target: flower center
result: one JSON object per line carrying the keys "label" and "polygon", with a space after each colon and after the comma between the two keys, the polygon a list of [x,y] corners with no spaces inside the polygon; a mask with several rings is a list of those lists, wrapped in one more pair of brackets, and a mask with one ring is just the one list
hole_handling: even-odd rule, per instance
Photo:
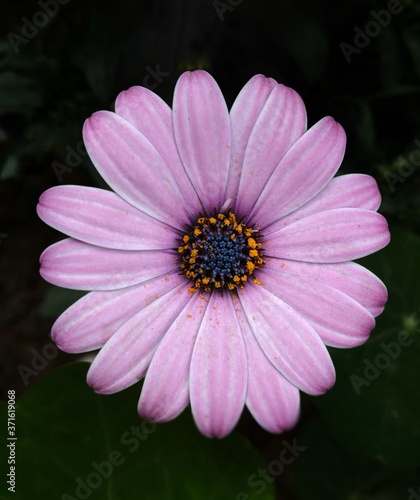
{"label": "flower center", "polygon": [[254,276],[254,272],[265,263],[262,257],[262,245],[259,241],[260,236],[257,230],[247,226],[242,222],[238,222],[236,216],[230,211],[228,214],[218,213],[211,217],[200,217],[190,231],[183,235],[178,251],[180,255],[180,267],[184,273],[194,284],[189,290],[194,293],[200,290],[209,292],[215,289],[226,289],[231,291],[237,288],[243,288],[245,283],[250,279],[255,283],[260,284],[259,280]]}

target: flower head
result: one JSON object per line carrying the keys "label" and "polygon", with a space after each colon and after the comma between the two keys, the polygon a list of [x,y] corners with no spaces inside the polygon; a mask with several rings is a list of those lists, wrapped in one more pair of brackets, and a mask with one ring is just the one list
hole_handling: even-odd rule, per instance
{"label": "flower head", "polygon": [[194,418],[203,435],[221,437],[232,431],[245,405],[262,427],[276,433],[294,426],[299,414],[299,390],[314,395],[325,393],[335,382],[335,371],[326,346],[351,347],[365,342],[384,306],[388,294],[382,282],[368,270],[351,261],[376,251],[390,242],[386,220],[377,212],[381,199],[373,177],[358,174],[335,176],[345,151],[345,132],[330,116],[323,119],[307,130],[305,106],[296,92],[262,75],[254,76],[240,92],[229,113],[220,90],[213,78],[204,71],[185,72],[177,81],[172,111],[159,97],[144,87],[133,87],[117,96],[115,112],[99,111],[84,123],[84,140],[92,162],[113,191],[69,185],[50,188],[39,198],[38,215],[48,224],[71,237],[46,248],[41,257],[41,275],[57,286],[91,291],[62,314],[53,326],[52,337],[62,350],[75,353],[101,349],[89,369],[88,382],[96,392],[106,394],[122,390],[145,377],[138,408],[141,415],[156,421],[172,420],[190,404]]}

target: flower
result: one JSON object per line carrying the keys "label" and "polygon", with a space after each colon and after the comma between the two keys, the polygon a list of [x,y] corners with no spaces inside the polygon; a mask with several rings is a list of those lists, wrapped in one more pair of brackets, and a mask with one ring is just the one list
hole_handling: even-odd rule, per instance
{"label": "flower", "polygon": [[115,112],[99,111],[85,122],[83,132],[86,148],[95,167],[113,191],[71,185],[55,186],[42,194],[37,210],[41,220],[71,237],[46,248],[41,257],[41,276],[57,286],[91,291],[62,314],[52,327],[52,337],[60,349],[74,353],[100,349],[88,372],[88,384],[100,394],[118,392],[145,377],[138,408],[142,416],[158,422],[172,420],[190,404],[197,427],[208,437],[224,437],[234,428],[246,403],[253,417],[268,431],[280,432],[293,426],[299,415],[299,389],[311,395],[323,394],[335,383],[335,370],[326,346],[353,347],[365,342],[387,300],[387,289],[375,275],[352,261],[385,247],[390,239],[386,221],[377,211],[381,198],[374,178],[356,173],[335,177],[345,151],[345,132],[331,117],[324,118],[307,130],[305,106],[296,91],[261,75],[254,76],[241,91],[229,112],[217,83],[207,72],[199,70],[182,74],[175,87],[173,110],[147,88],[133,87],[117,96]]}

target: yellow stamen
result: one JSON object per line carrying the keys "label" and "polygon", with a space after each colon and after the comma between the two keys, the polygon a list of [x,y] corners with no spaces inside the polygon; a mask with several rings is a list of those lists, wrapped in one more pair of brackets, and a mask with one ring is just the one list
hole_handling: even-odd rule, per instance
{"label": "yellow stamen", "polygon": [[[216,289],[232,291],[244,288],[246,282],[251,280],[256,284],[262,284],[253,273],[264,263],[263,256],[263,246],[259,241],[260,237],[259,233],[238,220],[233,212],[223,213],[223,207],[220,212],[216,212],[213,216],[199,217],[188,233],[182,236],[177,250],[179,254],[179,267],[188,279],[192,280],[193,284],[189,289],[191,293],[202,292],[210,292]],[[232,255],[236,255],[237,261],[231,263],[224,249],[224,245],[232,251]],[[228,271],[219,271],[225,267]]]}
{"label": "yellow stamen", "polygon": [[248,238],[247,242],[249,247],[253,249],[257,248],[257,244],[254,238]]}
{"label": "yellow stamen", "polygon": [[252,274],[255,269],[255,265],[251,262],[249,260],[246,264],[247,269],[249,274]]}

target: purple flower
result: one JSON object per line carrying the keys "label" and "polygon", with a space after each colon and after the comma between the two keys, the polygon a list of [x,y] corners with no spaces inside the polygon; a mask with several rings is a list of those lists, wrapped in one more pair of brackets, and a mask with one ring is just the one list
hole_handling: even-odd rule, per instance
{"label": "purple flower", "polygon": [[295,91],[261,75],[254,76],[240,92],[229,113],[218,85],[206,71],[185,72],[177,82],[172,111],[154,92],[135,86],[117,96],[114,113],[100,110],[85,122],[83,133],[86,147],[97,170],[114,191],[70,185],[50,188],[41,196],[37,214],[48,224],[71,237],[46,248],[41,257],[41,275],[57,286],[91,291],[62,314],[53,326],[52,336],[61,350],[74,353],[101,349],[89,369],[88,382],[96,392],[107,394],[122,390],[145,377],[138,408],[140,415],[159,422],[173,419],[190,404],[199,431],[207,436],[224,437],[236,425],[245,404],[262,427],[274,433],[293,427],[299,415],[299,390],[314,395],[325,393],[335,382],[335,371],[326,346],[353,347],[365,342],[387,300],[387,289],[375,275],[352,261],[385,247],[390,238],[386,220],[376,212],[381,200],[374,178],[360,173],[335,177],[345,151],[345,132],[330,116],[322,119],[307,131],[305,105]]}

